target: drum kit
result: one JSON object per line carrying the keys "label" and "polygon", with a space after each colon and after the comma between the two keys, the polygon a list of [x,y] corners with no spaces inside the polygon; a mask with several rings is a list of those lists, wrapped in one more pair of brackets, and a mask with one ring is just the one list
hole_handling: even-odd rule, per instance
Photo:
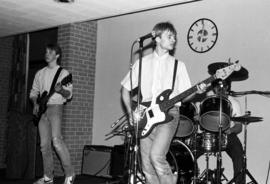
{"label": "drum kit", "polygon": [[[177,184],[222,184],[225,179],[226,184],[230,184],[234,183],[236,178],[239,174],[248,175],[254,184],[258,183],[249,172],[247,169],[246,147],[247,143],[247,126],[249,123],[262,121],[261,117],[250,116],[250,112],[247,109],[247,99],[245,108],[246,112],[245,116],[236,117],[232,117],[232,105],[226,96],[218,95],[213,95],[206,98],[200,102],[199,108],[192,102],[182,103],[179,109],[180,112],[179,125],[171,144],[170,149],[167,155],[167,159],[171,167],[173,172],[178,174],[178,179]],[[225,131],[230,128],[231,121],[239,122],[244,124],[244,137],[243,156],[244,160],[243,169],[234,178],[229,181],[223,173],[224,169],[222,166],[222,157],[221,152],[227,149],[228,139],[226,132]],[[137,154],[132,151],[137,149],[136,147],[132,147],[134,139],[128,132],[131,132],[127,124],[127,116],[124,115],[111,125],[112,131],[105,136],[110,136],[105,139],[107,140],[116,135],[124,135],[128,143],[128,161],[125,161],[130,169],[130,163],[134,163],[134,158],[137,158]],[[248,72],[243,66],[239,71],[235,71],[225,80],[234,81],[240,81],[248,79]],[[208,73],[211,75],[215,74],[216,70],[226,67],[229,63],[218,62],[220,63],[213,63],[208,66]],[[235,92],[231,92],[231,96],[243,96],[249,94],[253,94],[270,95],[270,92],[253,91]],[[197,161],[197,159],[205,155],[206,169],[201,172]],[[213,170],[209,169],[209,156],[215,156],[217,161],[216,168]],[[146,183],[143,177],[137,177],[140,182],[129,182],[132,183]],[[139,159],[135,159],[135,167]],[[142,171],[140,170],[133,173],[142,173]]]}
{"label": "drum kit", "polygon": [[[246,167],[247,123],[263,121],[261,117],[253,117],[247,111],[246,115],[238,117],[232,117],[232,104],[225,96],[219,95],[212,95],[201,101],[199,106],[200,111],[199,113],[196,104],[191,102],[183,103],[180,108],[180,112],[179,125],[167,156],[167,159],[172,166],[173,170],[178,173],[178,180],[177,184],[220,184],[224,181],[228,184],[235,182],[235,178],[229,181],[223,173],[224,169],[222,166],[222,157],[221,152],[226,150],[228,141],[227,135],[225,131],[230,128],[231,121],[239,122],[245,125],[244,146],[244,163],[242,171],[243,175],[247,174],[254,184],[258,183],[248,171]],[[233,81],[240,81],[248,78],[248,71],[242,67],[240,71],[235,72],[230,76],[228,80]],[[209,74],[213,74],[218,69],[225,67],[229,63],[213,63],[208,66]],[[201,172],[197,161],[199,157],[205,155],[206,169]],[[216,157],[217,164],[214,170],[209,169],[209,155]],[[247,94],[242,92],[240,96]]]}

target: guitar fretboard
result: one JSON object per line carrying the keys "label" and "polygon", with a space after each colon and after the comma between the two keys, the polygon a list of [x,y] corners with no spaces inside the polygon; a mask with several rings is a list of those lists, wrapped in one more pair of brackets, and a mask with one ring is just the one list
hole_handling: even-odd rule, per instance
{"label": "guitar fretboard", "polygon": [[[194,86],[190,88],[178,95],[167,101],[162,104],[162,109],[167,109],[171,107],[178,102],[182,100],[192,94],[196,92],[197,90],[197,85]],[[208,84],[215,80],[216,79],[216,75],[214,75],[210,77],[199,83],[201,83]]]}

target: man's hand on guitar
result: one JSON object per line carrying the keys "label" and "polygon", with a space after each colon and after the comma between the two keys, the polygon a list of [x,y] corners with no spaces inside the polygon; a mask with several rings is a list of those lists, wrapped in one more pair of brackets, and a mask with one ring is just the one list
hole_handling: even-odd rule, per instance
{"label": "man's hand on guitar", "polygon": [[63,89],[62,85],[60,84],[62,83],[57,83],[55,86],[55,92],[60,93],[61,93],[61,92]]}
{"label": "man's hand on guitar", "polygon": [[130,113],[129,116],[129,121],[131,125],[135,125],[133,124],[136,123],[140,121],[142,119],[144,111],[145,111],[146,107],[145,107],[141,105],[140,106],[138,109],[137,107],[135,111],[132,111],[132,116]]}
{"label": "man's hand on guitar", "polygon": [[197,93],[200,94],[204,93],[206,91],[207,87],[208,86],[204,83],[199,83],[197,86]]}
{"label": "man's hand on guitar", "polygon": [[39,104],[35,103],[37,104],[34,104],[33,111],[33,115],[38,116],[39,110]]}
{"label": "man's hand on guitar", "polygon": [[133,125],[139,121],[140,121],[141,117],[140,118],[140,113],[138,112],[133,111],[132,114],[129,114],[129,121],[131,125]]}
{"label": "man's hand on guitar", "polygon": [[[70,96],[70,92],[67,87],[66,87],[62,85],[60,84],[62,83],[57,83],[55,86],[55,92],[61,94],[64,98],[68,98]],[[68,85],[69,84],[65,85],[68,86]]]}

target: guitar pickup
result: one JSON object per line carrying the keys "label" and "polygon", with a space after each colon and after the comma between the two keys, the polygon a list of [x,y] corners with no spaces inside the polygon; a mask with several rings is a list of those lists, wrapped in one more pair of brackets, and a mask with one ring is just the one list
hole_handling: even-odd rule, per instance
{"label": "guitar pickup", "polygon": [[148,113],[150,118],[152,118],[154,115],[152,110],[149,110]]}

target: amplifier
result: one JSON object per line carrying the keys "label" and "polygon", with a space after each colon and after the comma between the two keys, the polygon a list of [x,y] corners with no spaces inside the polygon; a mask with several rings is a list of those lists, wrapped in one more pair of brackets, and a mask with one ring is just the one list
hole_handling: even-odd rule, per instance
{"label": "amplifier", "polygon": [[112,150],[111,157],[111,162],[110,175],[113,177],[122,177],[125,173],[123,172],[128,172],[124,170],[128,168],[124,168],[125,166],[125,160],[126,156],[125,149],[124,145],[115,145]]}
{"label": "amplifier", "polygon": [[96,176],[109,177],[111,177],[110,172],[111,159],[111,155],[112,147],[99,145],[85,145],[83,151],[83,156],[82,165],[81,174]]}

